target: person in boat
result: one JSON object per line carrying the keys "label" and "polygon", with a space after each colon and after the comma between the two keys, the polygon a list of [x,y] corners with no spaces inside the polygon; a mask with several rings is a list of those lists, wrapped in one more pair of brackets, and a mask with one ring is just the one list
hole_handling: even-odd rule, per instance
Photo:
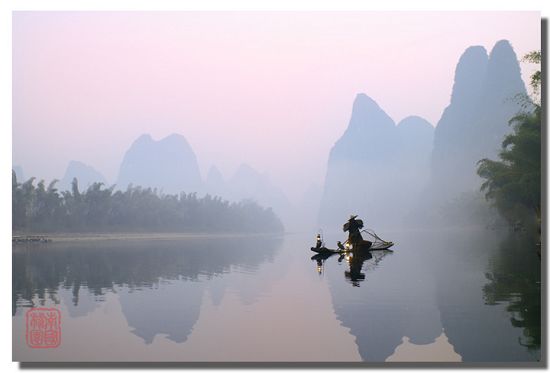
{"label": "person in boat", "polygon": [[321,234],[317,234],[316,239],[316,249],[321,249],[323,243],[322,241]]}
{"label": "person in boat", "polygon": [[363,227],[363,220],[357,219],[357,215],[351,215],[348,221],[344,224],[343,228],[344,232],[348,231],[348,238],[347,242],[351,245],[353,250],[362,249],[369,249],[372,245],[372,241],[364,240],[362,236],[360,231]]}
{"label": "person in boat", "polygon": [[324,243],[321,235],[319,232],[316,237],[316,243],[315,247],[311,247],[311,250],[315,252],[321,253],[322,252],[326,252],[330,251],[324,246]]}

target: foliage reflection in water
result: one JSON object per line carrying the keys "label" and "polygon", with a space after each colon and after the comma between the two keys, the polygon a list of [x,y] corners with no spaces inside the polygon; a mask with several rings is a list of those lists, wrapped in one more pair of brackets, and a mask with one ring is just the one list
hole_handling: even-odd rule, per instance
{"label": "foliage reflection in water", "polygon": [[[337,318],[355,335],[361,357],[367,361],[395,361],[395,354],[402,350],[401,346],[430,346],[444,342],[452,347],[446,355],[453,359],[457,356],[467,362],[536,361],[540,359],[541,327],[540,261],[536,253],[536,235],[522,235],[482,230],[459,230],[398,232],[387,235],[397,242],[393,252],[374,252],[362,255],[316,255],[310,258],[316,262],[318,272],[328,281]],[[432,355],[431,360],[438,361],[441,355]]]}

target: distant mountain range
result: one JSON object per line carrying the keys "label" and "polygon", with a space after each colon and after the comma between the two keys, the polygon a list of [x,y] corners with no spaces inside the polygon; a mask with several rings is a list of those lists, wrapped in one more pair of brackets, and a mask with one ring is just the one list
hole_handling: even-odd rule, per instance
{"label": "distant mountain range", "polygon": [[120,169],[116,188],[125,189],[130,185],[155,188],[162,192],[171,194],[180,192],[204,194],[208,193],[214,196],[219,196],[230,201],[239,201],[245,199],[253,200],[262,206],[272,208],[279,216],[288,214],[290,205],[284,193],[278,188],[274,186],[267,176],[261,174],[246,164],[242,164],[231,178],[226,181],[220,171],[214,165],[210,169],[204,182],[201,177],[196,155],[191,147],[182,135],[173,134],[158,141],[153,140],[150,135],[142,135],[132,144],[124,156]]}
{"label": "distant mountain range", "polygon": [[272,208],[284,221],[290,215],[291,205],[282,190],[274,185],[266,174],[262,174],[247,164],[241,164],[233,175],[227,180],[224,179],[220,171],[214,166],[211,167],[207,175],[205,185],[206,193],[219,196],[230,201],[238,201],[246,199],[252,200],[263,206]]}
{"label": "distant mountain range", "polygon": [[433,178],[433,187],[439,191],[442,198],[450,198],[463,191],[478,190],[481,182],[476,173],[477,163],[482,157],[496,158],[505,135],[511,131],[508,121],[522,109],[518,96],[527,94],[516,55],[508,41],[503,40],[496,43],[489,56],[484,47],[476,46],[468,48],[461,57],[456,68],[454,84],[450,103],[445,110],[436,127],[431,165]]}
{"label": "distant mountain range", "polygon": [[84,190],[88,188],[92,183],[97,182],[102,183],[106,185],[107,181],[105,177],[99,172],[92,167],[81,162],[72,160],[74,161],[70,161],[63,177],[60,181],[58,185],[58,190],[70,190],[72,186],[72,182],[75,177],[77,179],[78,183],[79,190]]}
{"label": "distant mountain range", "polygon": [[[526,94],[516,54],[508,41],[503,40],[496,43],[489,55],[481,45],[467,48],[457,63],[451,98],[435,128],[426,120],[417,116],[407,117],[397,124],[372,98],[363,93],[357,95],[353,103],[351,117],[347,128],[330,151],[324,185],[320,187],[313,185],[299,206],[292,206],[282,191],[273,184],[267,176],[243,163],[231,177],[226,177],[213,165],[203,181],[200,173],[196,154],[183,135],[173,134],[157,141],[145,133],[135,140],[124,155],[116,182],[117,188],[125,189],[130,185],[155,188],[159,191],[172,194],[180,192],[217,195],[232,202],[250,198],[265,207],[271,207],[284,221],[309,219],[313,211],[319,210],[317,221],[321,227],[332,229],[339,227],[352,214],[358,214],[368,222],[371,218],[379,225],[394,225],[413,210],[419,211],[427,200],[434,202],[432,209],[466,192],[479,191],[480,179],[476,173],[476,163],[484,157],[496,158],[505,134],[510,132],[509,120],[522,108],[518,97]],[[71,161],[59,185],[60,189],[69,189],[72,178],[77,177],[81,189],[96,181],[107,183],[105,178],[93,168],[80,162]],[[14,167],[19,181],[23,180],[21,167]]]}
{"label": "distant mountain range", "polygon": [[[130,186],[148,188],[156,188],[158,192],[167,194],[190,193],[196,193],[200,196],[207,194],[221,197],[232,202],[237,202],[243,200],[252,200],[264,207],[271,207],[279,217],[291,216],[291,205],[282,190],[275,186],[266,174],[262,174],[246,164],[240,165],[232,177],[226,180],[218,169],[214,165],[210,169],[204,182],[201,177],[196,155],[184,136],[177,134],[173,134],[157,141],[153,140],[150,135],[145,134],[140,136],[134,141],[126,152],[121,163],[116,183],[116,189],[124,190]],[[64,175],[56,187],[61,190],[70,190],[73,178],[77,178],[79,189],[85,191],[93,182],[100,182],[109,187],[107,180],[103,175],[92,167],[81,162],[73,160],[69,162]],[[20,166],[12,166],[19,183],[24,181],[23,172]]]}
{"label": "distant mountain range", "polygon": [[202,182],[197,159],[193,150],[184,137],[177,134],[173,134],[158,141],[153,140],[150,135],[146,134],[137,138],[126,152],[123,159],[116,184],[118,188],[125,189],[131,184],[136,186],[156,188],[160,191],[171,194],[184,191],[188,193],[193,192],[198,192],[202,190]]}
{"label": "distant mountain range", "polygon": [[496,157],[505,134],[511,131],[508,122],[521,108],[518,97],[526,93],[516,55],[508,41],[502,40],[495,45],[489,56],[483,47],[470,47],[464,52],[457,65],[450,104],[445,110],[435,129],[425,120],[419,117],[408,117],[397,125],[373,99],[364,94],[359,94],[354,101],[351,118],[347,129],[330,151],[324,188],[318,220],[321,226],[333,226],[338,223],[342,224],[350,214],[358,214],[366,219],[375,219],[378,224],[396,226],[414,208],[418,208],[420,196],[442,202],[455,198],[465,191],[479,190],[480,180],[476,173],[476,162],[485,157]]}
{"label": "distant mountain range", "polygon": [[358,214],[366,219],[376,217],[377,222],[388,222],[395,218],[396,210],[401,211],[410,205],[410,196],[418,191],[427,179],[429,171],[429,157],[434,130],[432,125],[420,117],[407,117],[397,125],[376,102],[365,94],[359,94],[354,101],[351,118],[347,129],[333,147],[330,153],[325,184],[319,215],[320,226],[334,227],[343,224],[351,214]]}

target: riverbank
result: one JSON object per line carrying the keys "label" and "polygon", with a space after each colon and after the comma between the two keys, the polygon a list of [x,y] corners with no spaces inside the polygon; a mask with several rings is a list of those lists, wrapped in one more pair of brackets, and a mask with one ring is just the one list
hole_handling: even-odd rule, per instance
{"label": "riverbank", "polygon": [[277,233],[50,233],[46,234],[42,233],[27,233],[25,234],[19,233],[12,235],[12,243],[25,243],[34,241],[20,239],[27,237],[42,237],[47,241],[41,241],[36,243],[59,242],[91,241],[134,240],[171,240],[190,239],[213,238],[231,238],[254,237],[269,237],[280,236],[283,234]]}

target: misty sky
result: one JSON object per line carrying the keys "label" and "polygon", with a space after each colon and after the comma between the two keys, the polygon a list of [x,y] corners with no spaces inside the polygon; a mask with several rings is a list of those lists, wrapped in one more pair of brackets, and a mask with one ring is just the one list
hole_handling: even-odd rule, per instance
{"label": "misty sky", "polygon": [[[420,115],[435,125],[450,98],[455,66],[464,50],[470,45],[482,45],[489,51],[499,39],[509,39],[519,58],[531,50],[540,49],[540,12],[489,12],[485,13],[435,12],[352,12],[261,13],[131,12],[112,13],[102,12],[15,12],[13,16],[13,165],[22,165],[25,175],[48,179],[61,178],[69,161],[78,160],[93,166],[114,183],[124,152],[139,135],[149,132],[156,140],[175,132],[184,135],[197,155],[203,178],[212,164],[217,165],[227,179],[243,161],[265,173],[294,200],[312,183],[323,185],[329,151],[348,125],[354,96],[362,91],[375,100],[397,122],[409,115]],[[531,71],[522,63],[523,78],[526,82]]]}

